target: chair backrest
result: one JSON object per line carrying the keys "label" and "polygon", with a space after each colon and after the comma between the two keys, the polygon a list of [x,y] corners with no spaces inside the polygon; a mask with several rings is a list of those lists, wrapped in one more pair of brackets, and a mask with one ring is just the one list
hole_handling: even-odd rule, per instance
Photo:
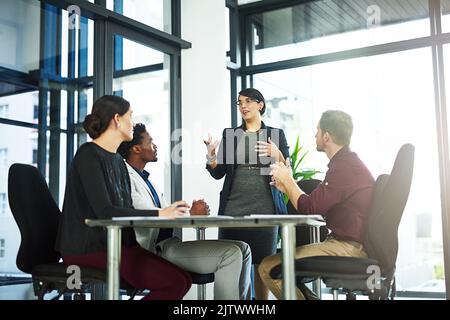
{"label": "chair backrest", "polygon": [[394,273],[398,250],[398,229],[403,212],[409,195],[413,172],[414,162],[414,152],[415,148],[410,144],[405,144],[400,148],[390,175],[382,175],[377,179],[372,206],[369,215],[364,246],[369,257],[377,260],[380,265],[382,275]]}
{"label": "chair backrest", "polygon": [[19,228],[21,236],[21,242],[17,256],[16,263],[18,268],[22,271],[30,274],[36,265],[58,262],[61,256],[54,250],[58,226],[59,218],[61,213],[52,196],[48,188],[45,180],[37,168],[30,165],[22,164],[14,164],[9,168],[8,183],[8,195],[10,207],[15,220]]}
{"label": "chair backrest", "polygon": [[309,195],[310,194],[311,194],[313,190],[317,188],[322,181],[317,179],[309,179],[307,180],[301,180],[297,182],[297,184],[303,192],[304,192]]}

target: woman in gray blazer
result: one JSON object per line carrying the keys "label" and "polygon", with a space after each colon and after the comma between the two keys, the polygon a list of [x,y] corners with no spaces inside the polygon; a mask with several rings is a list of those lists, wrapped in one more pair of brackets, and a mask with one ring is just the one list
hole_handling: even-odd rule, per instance
{"label": "woman in gray blazer", "polygon": [[[262,94],[253,87],[240,91],[237,103],[244,123],[236,128],[228,128],[223,131],[222,139],[217,155],[216,150],[219,141],[213,142],[211,136],[205,142],[207,149],[207,163],[206,168],[214,179],[219,179],[226,177],[220,195],[219,215],[241,216],[255,214],[277,214],[288,213],[283,200],[282,193],[270,185],[269,167],[271,163],[278,161],[284,162],[289,156],[289,150],[283,130],[265,125],[261,118],[266,109],[265,100]],[[264,257],[275,254],[278,235],[278,227],[270,227],[266,228],[219,228],[219,239],[228,239],[239,240],[247,243],[251,246],[253,264],[256,268]],[[258,300],[268,300],[268,291],[262,282],[257,272],[255,272],[255,295]]]}

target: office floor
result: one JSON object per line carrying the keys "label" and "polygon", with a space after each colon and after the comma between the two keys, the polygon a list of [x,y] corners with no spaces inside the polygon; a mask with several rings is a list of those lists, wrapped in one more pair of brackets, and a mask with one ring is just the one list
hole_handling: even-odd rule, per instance
{"label": "office floor", "polygon": [[[36,297],[34,296],[33,289],[31,284],[19,284],[21,285],[0,286],[0,300],[36,300]],[[445,299],[431,298],[430,299],[424,298],[402,297],[396,297],[396,300],[443,300]],[[191,295],[184,300],[196,300],[196,290],[194,286]],[[332,294],[322,294],[322,300],[333,300]],[[365,296],[357,296],[357,300],[366,300],[369,298]],[[47,294],[45,298],[46,300],[54,297],[54,294]],[[339,300],[345,300],[345,295],[339,295]],[[269,300],[275,300],[275,298],[271,293],[269,296]],[[122,296],[123,301],[129,298],[126,296]],[[89,293],[87,294],[85,299],[90,299]],[[137,300],[139,297],[136,297]]]}

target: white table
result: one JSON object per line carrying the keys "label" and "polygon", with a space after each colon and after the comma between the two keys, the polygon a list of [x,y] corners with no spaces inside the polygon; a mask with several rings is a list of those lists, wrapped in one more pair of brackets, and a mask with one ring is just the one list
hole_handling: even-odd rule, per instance
{"label": "white table", "polygon": [[[107,297],[110,301],[119,299],[119,269],[121,257],[121,228],[131,227],[166,228],[194,228],[219,227],[233,227],[235,228],[280,226],[282,230],[282,249],[283,283],[283,298],[287,300],[296,300],[295,271],[295,225],[306,225],[311,226],[313,230],[313,242],[320,242],[320,226],[325,225],[322,217],[318,215],[253,215],[242,217],[216,216],[193,216],[174,219],[168,219],[157,217],[121,217],[103,220],[96,220],[86,219],[86,224],[91,227],[105,227],[107,230]],[[314,289],[320,290],[320,286],[316,284]]]}

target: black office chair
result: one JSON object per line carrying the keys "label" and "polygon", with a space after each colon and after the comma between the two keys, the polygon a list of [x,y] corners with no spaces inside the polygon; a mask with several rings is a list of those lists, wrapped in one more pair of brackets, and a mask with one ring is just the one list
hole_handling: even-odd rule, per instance
{"label": "black office chair", "polygon": [[198,285],[197,298],[199,300],[205,300],[206,298],[206,284],[211,283],[215,281],[215,278],[214,273],[202,274],[200,274],[192,272],[187,272],[191,275],[192,283]]}
{"label": "black office chair", "polygon": [[[60,260],[62,255],[54,249],[55,245],[59,219],[61,213],[49,191],[45,180],[36,167],[24,164],[14,164],[9,168],[8,185],[8,194],[10,207],[21,234],[21,242],[16,261],[17,267],[22,271],[31,275],[35,294],[41,301],[45,294],[55,290],[59,293],[54,299],[58,299],[62,295],[66,293],[74,293],[74,299],[85,299],[85,293],[90,292],[93,299],[103,299],[105,295],[106,272],[99,269],[89,268],[81,268],[81,289],[67,289],[67,267]],[[193,283],[200,285],[201,293],[199,297],[205,297],[203,285],[214,281],[214,274],[202,274],[190,273]],[[121,289],[132,299],[141,292],[121,279]]]}
{"label": "black office chair", "polygon": [[[414,146],[406,144],[401,147],[397,155],[391,174],[379,176],[376,182],[372,206],[369,215],[364,246],[369,258],[362,258],[327,256],[317,256],[297,259],[295,263],[297,284],[308,282],[320,277],[328,288],[333,288],[333,298],[337,298],[338,288],[347,293],[347,300],[355,299],[355,291],[368,295],[370,299],[386,299],[395,297],[395,269],[398,250],[398,228],[409,194],[412,178],[414,163]],[[276,279],[281,279],[281,264],[271,269],[271,276]],[[377,268],[380,272],[378,278],[375,272]]]}
{"label": "black office chair", "polygon": [[[45,179],[35,166],[23,164],[14,164],[9,168],[8,185],[8,195],[10,207],[21,234],[21,241],[16,260],[17,267],[22,271],[31,275],[35,294],[41,301],[46,293],[57,290],[58,296],[53,299],[58,299],[64,293],[74,293],[74,299],[85,299],[84,293],[88,291],[92,293],[94,299],[102,295],[102,286],[105,282],[106,274],[103,270],[88,268],[81,268],[81,289],[67,289],[67,268],[60,260],[61,256],[59,252],[55,251],[55,244],[59,219],[61,213],[48,189]],[[121,288],[127,290],[131,297],[136,293],[133,287],[122,280]]]}

